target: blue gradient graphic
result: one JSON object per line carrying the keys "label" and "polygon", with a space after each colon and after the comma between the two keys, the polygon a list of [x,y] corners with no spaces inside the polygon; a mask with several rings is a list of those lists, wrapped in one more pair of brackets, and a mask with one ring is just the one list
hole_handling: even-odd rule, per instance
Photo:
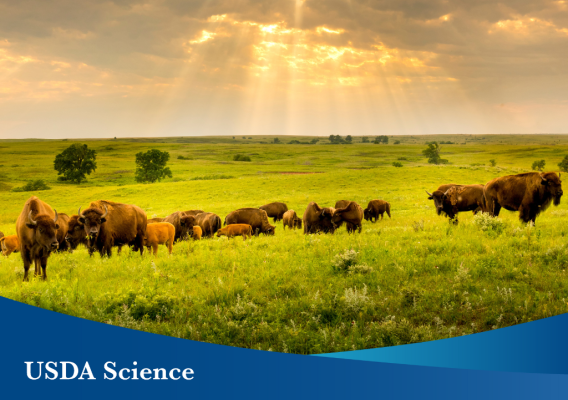
{"label": "blue gradient graphic", "polygon": [[[505,398],[526,399],[565,398],[568,387],[568,376],[562,360],[566,359],[566,346],[561,339],[566,333],[567,318],[563,316],[469,337],[415,345],[321,356],[303,356],[243,349],[179,339],[116,327],[64,315],[0,298],[1,321],[0,338],[2,345],[0,356],[0,399],[177,399],[218,398],[255,399],[386,398],[454,399]],[[135,360],[138,368],[192,368],[195,372],[193,381],[103,380],[103,364],[108,361],[116,362],[117,368],[132,368]],[[72,361],[81,368],[88,361],[97,380],[28,380],[24,361]],[[442,368],[443,364],[483,368],[488,370],[474,369]],[[347,355],[369,357],[369,361],[340,358]],[[375,360],[375,354],[386,354],[381,362]],[[403,365],[407,362],[425,365]]]}

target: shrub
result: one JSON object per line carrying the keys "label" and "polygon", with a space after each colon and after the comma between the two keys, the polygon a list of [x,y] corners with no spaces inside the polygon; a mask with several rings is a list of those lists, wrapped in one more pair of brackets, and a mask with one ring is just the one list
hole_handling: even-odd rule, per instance
{"label": "shrub", "polygon": [[44,182],[45,181],[40,179],[38,180],[32,180],[27,182],[27,184],[21,187],[17,187],[12,189],[13,192],[25,192],[34,191],[47,190],[52,189]]}
{"label": "shrub", "polygon": [[351,266],[355,265],[358,259],[358,252],[352,250],[346,250],[342,253],[338,254],[334,257],[333,264],[334,269],[342,271],[347,271]]}
{"label": "shrub", "polygon": [[394,143],[396,145],[400,144],[402,142],[399,140],[395,140]]}
{"label": "shrub", "polygon": [[184,156],[182,155],[181,155],[177,157],[177,159],[182,160],[191,160],[194,158]]}
{"label": "shrub", "polygon": [[565,156],[563,160],[558,164],[560,171],[564,172],[568,172],[568,156]]}
{"label": "shrub", "polygon": [[248,156],[240,154],[237,154],[233,156],[233,161],[239,161],[250,162],[251,160],[252,159]]}
{"label": "shrub", "polygon": [[484,212],[475,214],[473,219],[473,223],[480,229],[485,232],[492,231],[497,233],[501,233],[504,229],[505,226],[503,221],[496,217],[492,217],[489,213],[482,213]]}
{"label": "shrub", "polygon": [[492,167],[495,167],[496,165],[496,160],[494,159],[490,159],[489,162]]}
{"label": "shrub", "polygon": [[391,164],[395,167],[403,167],[403,164],[399,162],[396,161]]}
{"label": "shrub", "polygon": [[362,289],[352,288],[346,288],[344,292],[344,299],[347,310],[353,312],[358,312],[362,310],[367,304],[370,305],[372,304],[372,299],[367,295],[368,291],[367,287],[365,284]]}
{"label": "shrub", "polygon": [[532,167],[533,170],[543,171],[544,168],[546,163],[545,160],[538,160],[533,162]]}

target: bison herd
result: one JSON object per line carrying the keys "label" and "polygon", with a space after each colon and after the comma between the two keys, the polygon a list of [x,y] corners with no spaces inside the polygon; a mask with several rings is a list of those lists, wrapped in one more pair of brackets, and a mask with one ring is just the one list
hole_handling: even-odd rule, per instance
{"label": "bison herd", "polygon": [[[219,215],[201,210],[177,211],[164,218],[147,219],[146,213],[137,206],[102,200],[91,202],[88,208],[71,216],[59,213],[34,195],[26,201],[16,224],[17,235],[6,236],[0,231],[0,248],[5,256],[19,250],[24,264],[24,281],[28,281],[28,271],[33,261],[36,273],[46,280],[47,259],[52,251],[71,251],[83,243],[91,256],[96,250],[102,256],[112,256],[112,247],[117,247],[119,253],[123,245],[130,247],[142,255],[145,247],[156,255],[159,244],[165,244],[171,255],[173,242],[192,238],[196,240],[217,236],[242,236],[244,240],[258,234],[274,235],[276,227],[269,222],[269,217],[275,222],[282,220],[284,229],[303,229],[304,234],[323,233],[333,233],[344,224],[348,233],[361,232],[363,219],[374,223],[386,213],[390,217],[390,204],[383,200],[371,200],[364,210],[355,201],[343,200],[336,202],[335,207],[322,207],[313,201],[309,203],[301,218],[284,203],[276,202],[256,208],[242,208],[229,213],[224,220],[223,227]],[[485,212],[498,217],[501,208],[518,212],[521,221],[534,223],[537,216],[551,204],[558,205],[562,194],[560,176],[553,172],[543,173],[534,172],[496,178],[484,185],[469,185],[449,184],[441,185],[432,193],[427,192],[429,200],[434,200],[435,209],[438,215],[446,215],[452,223],[457,223],[457,214],[462,211]]]}

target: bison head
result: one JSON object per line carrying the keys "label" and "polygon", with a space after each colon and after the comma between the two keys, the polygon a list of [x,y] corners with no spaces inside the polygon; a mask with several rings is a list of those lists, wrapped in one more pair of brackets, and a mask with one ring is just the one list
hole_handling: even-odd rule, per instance
{"label": "bison head", "polygon": [[57,238],[57,229],[59,229],[59,225],[57,224],[58,214],[56,210],[54,219],[45,214],[37,215],[35,219],[32,216],[32,212],[30,209],[26,226],[34,231],[35,241],[47,250],[47,252],[58,249],[59,245]]}
{"label": "bison head", "polygon": [[83,213],[81,213],[81,207],[79,208],[78,215],[78,221],[84,225],[84,230],[87,237],[91,240],[95,240],[98,235],[100,231],[101,225],[106,222],[106,218],[108,214],[108,210],[107,206],[103,204],[104,212],[97,208],[92,207],[88,209]]}
{"label": "bison head", "polygon": [[432,193],[426,192],[429,196],[428,199],[430,200],[434,200],[435,207],[437,214],[437,215],[441,215],[444,210],[444,203],[446,200],[446,194],[439,190],[437,190]]}
{"label": "bison head", "polygon": [[364,219],[367,221],[371,220],[372,216],[371,215],[371,210],[368,208],[364,210]]}
{"label": "bison head", "polygon": [[546,187],[546,191],[549,193],[553,200],[553,204],[557,207],[560,203],[561,197],[563,193],[561,185],[560,175],[556,175],[553,171],[548,173],[540,173],[541,180],[541,184]]}
{"label": "bison head", "polygon": [[294,226],[297,228],[301,229],[302,227],[302,219],[298,218],[297,217],[294,221]]}
{"label": "bison head", "polygon": [[69,219],[68,226],[68,230],[65,237],[65,241],[70,245],[71,249],[76,249],[79,244],[85,241],[84,225],[79,222],[79,215],[74,215]]}
{"label": "bison head", "polygon": [[269,224],[264,226],[263,225],[262,232],[266,235],[274,235],[275,233],[275,226]]}
{"label": "bison head", "polygon": [[192,231],[195,224],[196,225],[195,221],[195,217],[191,215],[185,215],[180,217],[180,224],[182,228],[182,233],[181,237],[183,238],[187,235],[192,235]]}

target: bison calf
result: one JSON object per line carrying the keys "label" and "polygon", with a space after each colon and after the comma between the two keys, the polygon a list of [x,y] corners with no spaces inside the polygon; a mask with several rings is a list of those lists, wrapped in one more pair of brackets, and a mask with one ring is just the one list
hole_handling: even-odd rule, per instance
{"label": "bison calf", "polygon": [[170,255],[172,253],[174,238],[175,240],[175,227],[171,223],[165,222],[160,222],[158,223],[148,224],[144,238],[144,244],[147,248],[149,252],[151,247],[152,248],[154,256],[157,255],[158,245],[162,244],[166,244]]}
{"label": "bison calf", "polygon": [[202,230],[200,226],[193,226],[193,232],[192,236],[194,240],[201,240],[202,234]]}
{"label": "bison calf", "polygon": [[238,236],[242,236],[245,241],[247,237],[252,238],[252,229],[251,225],[245,224],[233,224],[225,227],[217,231],[217,235],[218,237],[223,235],[229,237]]}
{"label": "bison calf", "polygon": [[5,236],[1,238],[0,239],[0,246],[1,252],[5,257],[9,256],[12,252],[16,252],[20,251],[20,243],[18,238],[17,235],[8,235],[10,236]]}

